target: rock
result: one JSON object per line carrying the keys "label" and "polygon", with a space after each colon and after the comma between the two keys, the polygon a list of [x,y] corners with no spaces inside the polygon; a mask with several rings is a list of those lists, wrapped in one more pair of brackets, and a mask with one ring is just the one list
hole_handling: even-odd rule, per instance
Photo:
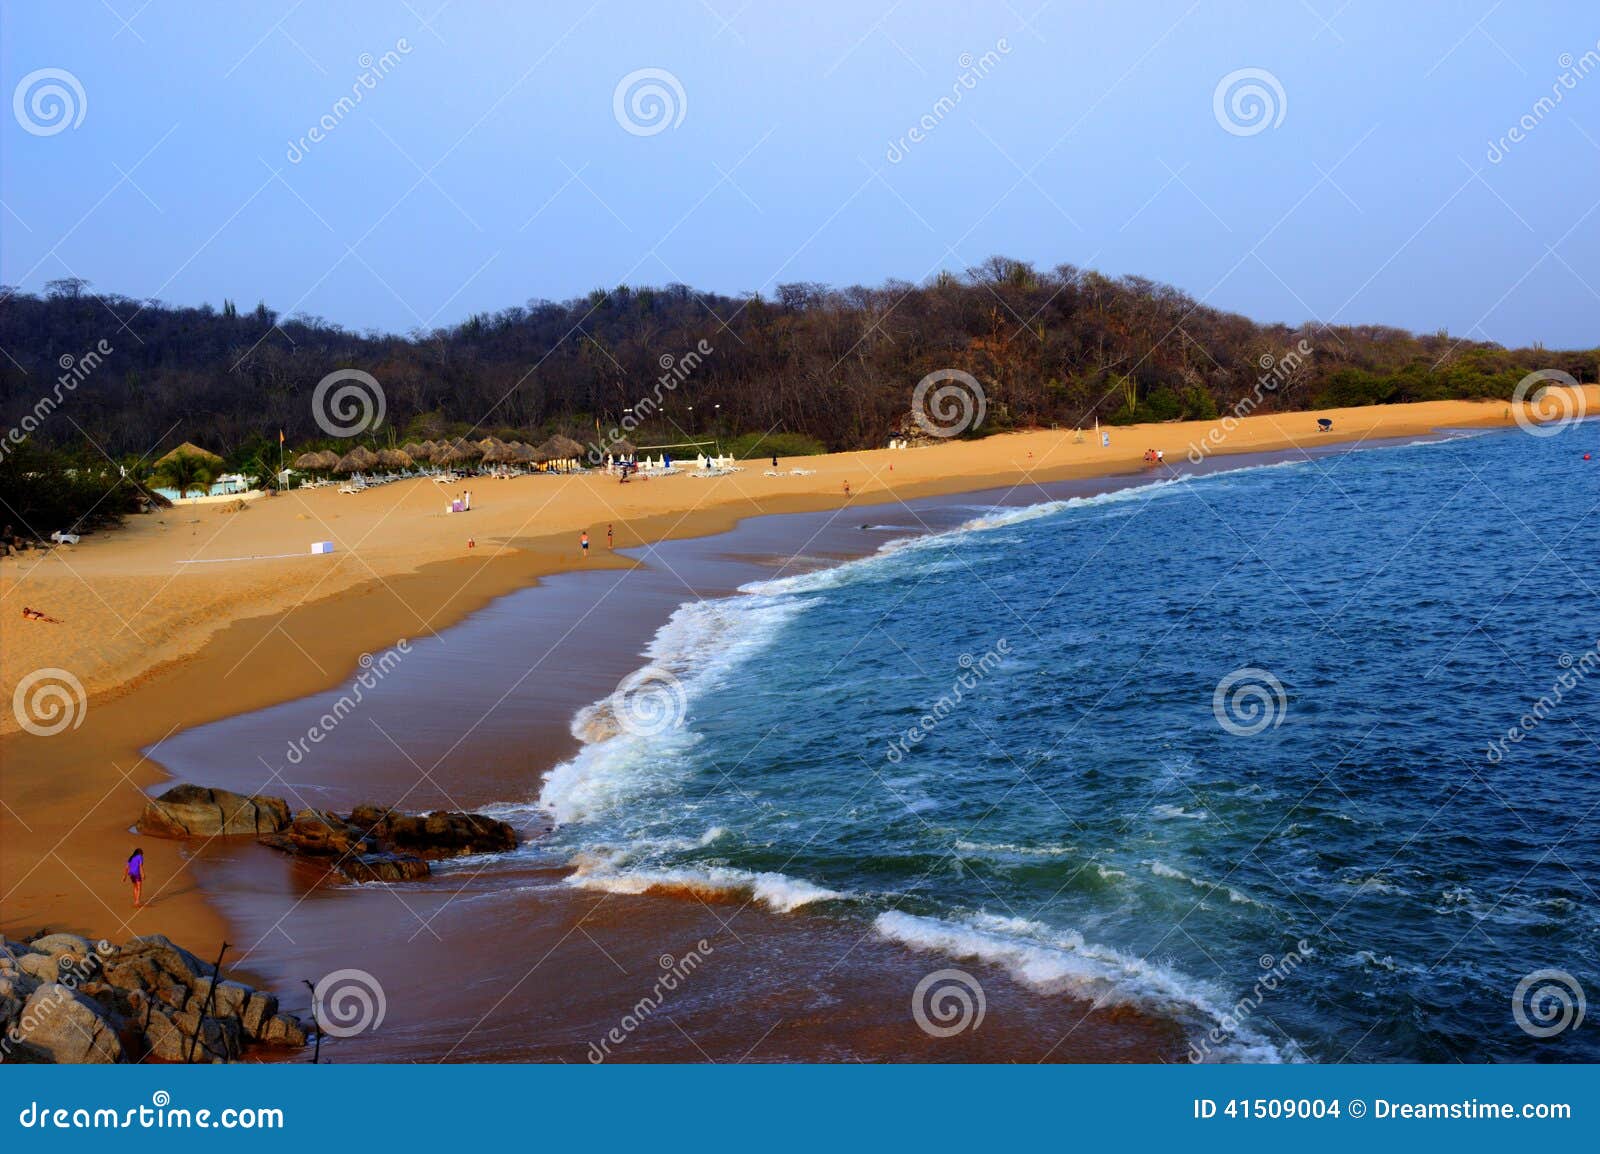
{"label": "rock", "polygon": [[273,994],[253,990],[239,1017],[245,1035],[252,1040],[261,1040],[267,1028],[278,1013],[279,1001]]}
{"label": "rock", "polygon": [[328,812],[306,809],[295,814],[292,822],[280,833],[261,838],[264,843],[287,852],[313,856],[336,856],[369,852],[376,848],[358,829],[354,828],[336,815]]}
{"label": "rock", "polygon": [[515,829],[508,823],[482,815],[457,812],[441,812],[425,815],[408,815],[375,805],[363,805],[353,811],[350,820],[352,824],[366,831],[396,849],[425,857],[449,857],[470,854],[505,852],[517,847],[518,839]]}
{"label": "rock", "polygon": [[55,959],[43,954],[29,954],[19,959],[18,966],[20,972],[40,982],[54,982],[59,974],[59,968]]}
{"label": "rock", "polygon": [[94,1001],[60,984],[54,982],[40,985],[29,998],[22,1011],[18,1024],[20,1039],[59,1063],[115,1063],[123,1057],[123,1050],[117,1030]]}
{"label": "rock", "polygon": [[152,836],[178,838],[226,835],[252,835],[278,833],[289,823],[288,805],[281,799],[258,795],[247,797],[223,790],[190,785],[177,785],[147,803],[136,825],[139,832]]}
{"label": "rock", "polygon": [[97,1003],[114,1017],[137,1023],[144,1021],[150,1002],[150,997],[143,989],[118,987],[102,981],[92,981],[78,987],[79,992]]}
{"label": "rock", "polygon": [[[151,1016],[145,1031],[145,1038],[151,1054],[162,1061],[208,1063],[236,1060],[241,1054],[243,1049],[243,1035],[237,1018],[202,1016],[193,1012],[155,1011]],[[194,1035],[200,1035],[197,1043]]]}
{"label": "rock", "polygon": [[16,1021],[20,1017],[25,1000],[16,982],[11,979],[0,979],[0,1037],[4,1037]]}
{"label": "rock", "polygon": [[40,953],[51,955],[70,954],[85,958],[94,952],[94,947],[87,939],[70,933],[55,933],[38,938],[29,943],[32,949]]}
{"label": "rock", "polygon": [[206,1017],[202,1019],[198,1015],[187,1013],[175,1016],[181,1029],[192,1036],[197,1030],[200,1034],[199,1045],[196,1049],[196,1061],[207,1060],[201,1055],[208,1055],[211,1061],[234,1061],[243,1053],[243,1035],[238,1019],[230,1017]]}
{"label": "rock", "polygon": [[37,952],[30,944],[0,935],[0,965],[14,961],[24,955],[30,953]]}
{"label": "rock", "polygon": [[305,1045],[307,1041],[307,1031],[298,1019],[288,1014],[276,1014],[266,1021],[257,1040],[266,1045],[297,1048]]}
{"label": "rock", "polygon": [[12,997],[24,1002],[40,984],[37,980],[20,972],[0,976],[0,997]]}
{"label": "rock", "polygon": [[249,987],[237,982],[226,980],[216,983],[216,992],[207,1008],[207,998],[211,995],[212,980],[208,977],[199,980],[192,989],[186,1009],[197,1013],[203,1010],[210,1016],[241,1018],[248,1002],[255,991]]}
{"label": "rock", "polygon": [[106,959],[103,979],[110,985],[118,988],[143,990],[159,1003],[172,1009],[181,1010],[188,1005],[191,988],[198,982],[209,979],[209,967],[187,951],[176,946],[162,935],[153,935],[136,939],[120,948]]}
{"label": "rock", "polygon": [[431,872],[428,862],[416,856],[387,853],[373,853],[342,858],[336,864],[336,868],[345,876],[359,883],[379,881],[391,882],[415,880],[429,876]]}
{"label": "rock", "polygon": [[112,971],[127,965],[149,965],[187,986],[204,977],[209,977],[212,967],[187,950],[177,946],[163,935],[148,935],[136,938],[113,951],[104,964],[109,978]]}
{"label": "rock", "polygon": [[189,1049],[189,1039],[166,1012],[156,1010],[151,1013],[145,1027],[144,1036],[149,1055],[167,1062],[186,1062]]}

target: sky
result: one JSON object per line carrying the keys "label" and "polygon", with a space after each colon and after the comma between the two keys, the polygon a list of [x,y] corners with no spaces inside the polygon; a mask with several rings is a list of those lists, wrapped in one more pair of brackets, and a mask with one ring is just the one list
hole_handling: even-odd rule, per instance
{"label": "sky", "polygon": [[0,6],[0,81],[12,107],[0,120],[0,281],[37,293],[52,278],[83,276],[97,290],[177,304],[266,303],[359,330],[423,331],[531,300],[575,298],[601,286],[680,283],[729,294],[765,293],[794,280],[843,285],[922,280],[1002,254],[1046,269],[1065,264],[1173,284],[1205,303],[1263,321],[1381,324],[1522,345],[1594,348],[1600,330],[1600,10],[1590,3],[1540,3],[1534,13],[1492,0],[1217,2],[837,2],[401,0],[203,4],[184,0],[8,0]]}

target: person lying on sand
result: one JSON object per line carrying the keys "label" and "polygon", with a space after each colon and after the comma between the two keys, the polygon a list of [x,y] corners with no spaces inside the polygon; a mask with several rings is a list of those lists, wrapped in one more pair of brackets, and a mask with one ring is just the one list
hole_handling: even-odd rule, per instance
{"label": "person lying on sand", "polygon": [[26,619],[58,624],[63,623],[58,619],[46,614],[41,611],[24,606],[22,610],[22,616]]}

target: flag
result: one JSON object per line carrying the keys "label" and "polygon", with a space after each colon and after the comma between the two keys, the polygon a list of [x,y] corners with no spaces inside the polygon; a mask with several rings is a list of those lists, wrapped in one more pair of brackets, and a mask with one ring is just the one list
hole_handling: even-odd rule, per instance
{"label": "flag", "polygon": [[284,444],[285,438],[284,432],[280,428],[279,440],[280,446]]}

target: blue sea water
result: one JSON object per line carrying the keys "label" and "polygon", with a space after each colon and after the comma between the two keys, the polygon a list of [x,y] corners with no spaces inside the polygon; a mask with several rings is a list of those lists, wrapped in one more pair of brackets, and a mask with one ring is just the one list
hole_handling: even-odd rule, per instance
{"label": "blue sea water", "polygon": [[537,851],[578,864],[573,884],[624,891],[682,887],[726,890],[802,918],[823,911],[930,954],[1003,968],[1044,996],[1074,996],[1174,1017],[1186,1027],[1197,1057],[1257,1060],[1600,1060],[1600,1028],[1577,1020],[1581,994],[1600,991],[1600,530],[1595,514],[1600,427],[1590,421],[1548,438],[1518,432],[1468,436],[1174,480],[1029,508],[977,509],[961,529],[895,541],[863,560],[747,586],[735,597],[684,604],[650,644],[647,668],[574,722],[584,749],[549,775],[535,804],[559,822]]}

